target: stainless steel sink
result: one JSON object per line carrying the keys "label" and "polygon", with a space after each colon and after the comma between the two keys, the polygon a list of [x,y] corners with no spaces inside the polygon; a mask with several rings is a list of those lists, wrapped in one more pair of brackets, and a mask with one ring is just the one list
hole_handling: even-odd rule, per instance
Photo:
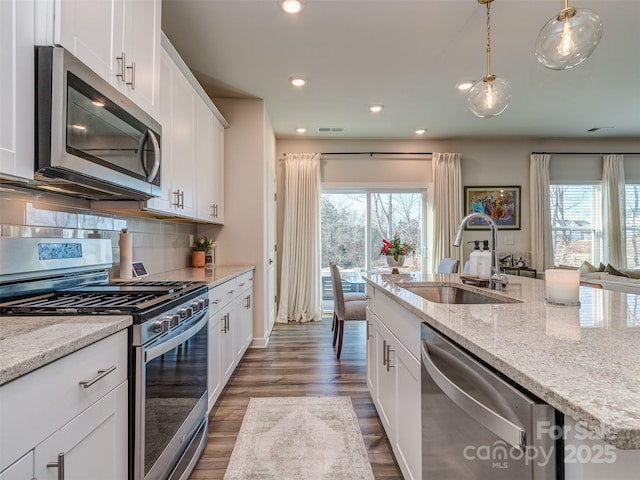
{"label": "stainless steel sink", "polygon": [[429,301],[437,303],[454,304],[491,304],[514,303],[520,303],[517,300],[504,297],[498,298],[481,294],[468,290],[454,286],[432,285],[398,285],[403,288]]}

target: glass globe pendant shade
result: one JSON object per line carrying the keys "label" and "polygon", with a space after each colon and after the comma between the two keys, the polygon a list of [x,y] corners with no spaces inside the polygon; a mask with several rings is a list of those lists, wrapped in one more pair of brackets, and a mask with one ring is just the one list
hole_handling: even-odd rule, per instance
{"label": "glass globe pendant shade", "polygon": [[571,68],[581,63],[591,55],[597,46],[602,36],[603,26],[597,14],[588,9],[577,9],[569,7],[562,10],[557,16],[553,18],[541,29],[536,42],[535,55],[539,62],[546,67],[555,70],[562,70]]}
{"label": "glass globe pendant shade", "polygon": [[467,99],[467,103],[470,110],[477,116],[481,118],[488,118],[496,116],[502,113],[507,107],[511,98],[511,88],[509,84],[505,79],[491,75],[483,78],[483,82],[478,82],[470,90]]}

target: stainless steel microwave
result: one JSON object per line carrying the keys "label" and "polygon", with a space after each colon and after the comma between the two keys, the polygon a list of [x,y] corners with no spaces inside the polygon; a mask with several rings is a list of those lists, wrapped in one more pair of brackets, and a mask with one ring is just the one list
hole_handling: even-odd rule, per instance
{"label": "stainless steel microwave", "polygon": [[99,76],[62,47],[36,46],[36,131],[35,180],[28,186],[90,199],[147,199],[160,194],[161,138],[161,125],[119,91]]}

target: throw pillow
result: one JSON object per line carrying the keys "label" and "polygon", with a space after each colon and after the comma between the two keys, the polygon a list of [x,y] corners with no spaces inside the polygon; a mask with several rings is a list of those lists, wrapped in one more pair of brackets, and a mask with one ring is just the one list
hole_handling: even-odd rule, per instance
{"label": "throw pillow", "polygon": [[589,262],[588,261],[584,261],[580,266],[578,270],[582,273],[590,273],[597,272],[598,268],[593,265]]}
{"label": "throw pillow", "polygon": [[601,261],[599,264],[598,271],[601,272],[605,272],[606,268],[606,267]]}
{"label": "throw pillow", "polygon": [[625,270],[620,270],[624,273],[629,277],[632,279],[640,279],[640,270],[636,269],[623,269]]}
{"label": "throw pillow", "polygon": [[609,264],[607,264],[605,271],[605,272],[613,275],[625,277],[629,278],[631,277],[627,274],[616,269]]}

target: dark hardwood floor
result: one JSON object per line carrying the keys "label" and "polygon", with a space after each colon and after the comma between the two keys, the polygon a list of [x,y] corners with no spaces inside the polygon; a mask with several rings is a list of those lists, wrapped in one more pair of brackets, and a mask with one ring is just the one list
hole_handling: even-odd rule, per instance
{"label": "dark hardwood floor", "polygon": [[341,360],[337,360],[332,345],[331,319],[326,317],[320,322],[275,324],[267,349],[249,349],[215,405],[210,416],[208,444],[191,477],[192,480],[204,479],[208,480],[222,479],[227,467],[250,397],[328,395],[347,395],[351,397],[376,479],[403,479],[366,386],[365,322],[346,322]]}

